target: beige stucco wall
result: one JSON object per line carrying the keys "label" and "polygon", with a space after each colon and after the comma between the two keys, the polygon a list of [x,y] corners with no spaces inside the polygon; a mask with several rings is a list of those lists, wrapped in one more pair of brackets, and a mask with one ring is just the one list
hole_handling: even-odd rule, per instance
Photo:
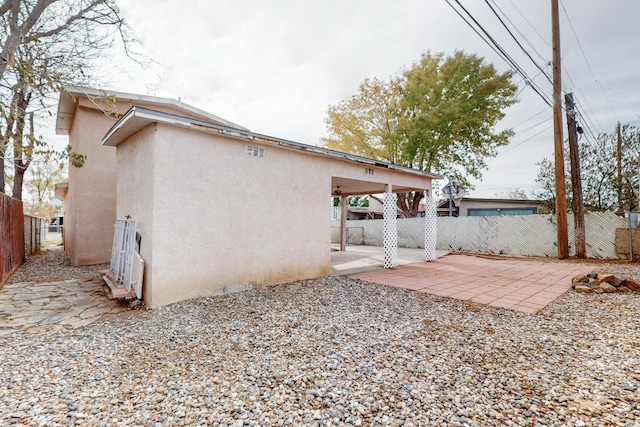
{"label": "beige stucco wall", "polygon": [[75,119],[69,135],[69,141],[75,151],[86,156],[83,168],[69,167],[69,185],[65,202],[65,249],[73,265],[87,265],[108,262],[110,258],[116,209],[115,205],[116,191],[115,187],[116,179],[116,150],[112,147],[101,146],[101,139],[105,132],[113,125],[114,121],[108,118],[99,110],[80,107],[76,111]]}
{"label": "beige stucco wall", "polygon": [[[182,300],[260,286],[323,276],[330,273],[330,219],[326,208],[333,176],[365,180],[365,166],[311,155],[295,150],[289,150],[266,144],[262,145],[155,123],[143,129],[118,146],[118,218],[128,214],[140,222],[139,229],[142,236],[141,254],[145,262],[144,301],[151,308]],[[430,180],[423,176],[402,176],[380,168],[372,178],[380,182],[414,184],[430,190]],[[259,145],[265,149],[264,159],[246,155],[246,145]]]}
{"label": "beige stucco wall", "polygon": [[117,148],[118,178],[117,183],[117,218],[122,219],[129,216],[137,222],[137,229],[142,237],[141,244],[141,253],[145,263],[145,272],[143,293],[145,299],[152,300],[153,294],[151,287],[151,272],[153,268],[153,258],[150,254],[153,249],[153,215],[154,187],[153,183],[154,165],[153,138],[155,127],[149,126],[134,135]]}
{"label": "beige stucco wall", "polygon": [[102,145],[102,138],[115,123],[118,118],[133,106],[140,106],[164,112],[200,119],[202,117],[169,105],[157,104],[145,102],[120,100],[108,102],[81,97],[76,100],[76,107],[69,133],[69,141],[75,151],[86,156],[83,168],[69,167],[69,187],[64,201],[65,217],[65,249],[73,265],[87,265],[110,262],[114,225],[116,218],[116,148]]}

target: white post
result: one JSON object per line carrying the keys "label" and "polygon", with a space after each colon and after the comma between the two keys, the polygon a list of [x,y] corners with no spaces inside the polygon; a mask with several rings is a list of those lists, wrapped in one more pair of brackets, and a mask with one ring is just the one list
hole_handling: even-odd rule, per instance
{"label": "white post", "polygon": [[343,195],[340,195],[340,251],[345,251],[346,249],[347,232],[346,228],[347,212],[347,196]]}
{"label": "white post", "polygon": [[391,184],[387,184],[385,190],[383,205],[383,235],[384,257],[384,268],[394,268],[398,266],[397,245],[397,195],[392,192]]}
{"label": "white post", "polygon": [[436,211],[436,203],[434,198],[428,196],[429,192],[425,190],[425,261],[436,261],[437,224],[436,219],[437,216]]}

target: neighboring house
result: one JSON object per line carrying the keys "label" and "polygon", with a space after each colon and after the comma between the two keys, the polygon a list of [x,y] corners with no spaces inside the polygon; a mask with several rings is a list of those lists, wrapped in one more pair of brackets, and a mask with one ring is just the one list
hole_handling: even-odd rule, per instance
{"label": "neighboring house", "polygon": [[[68,183],[56,185],[56,197],[64,201],[65,220],[64,229],[64,247],[73,265],[85,265],[105,263],[110,261],[116,213],[116,148],[102,145],[101,139],[120,117],[133,106],[141,106],[242,130],[246,129],[181,102],[171,99],[78,87],[64,87],[60,95],[57,113],[56,134],[69,135],[69,142],[75,152],[86,156],[83,168],[69,167]],[[177,159],[181,157],[180,149],[176,148],[174,154]]]}
{"label": "neighboring house", "polygon": [[[348,206],[347,220],[364,220],[383,219],[383,206],[382,202],[383,194],[369,197],[369,206],[367,207]],[[332,206],[331,220],[340,220],[340,206]],[[424,199],[421,199],[416,217],[425,217],[425,206]],[[397,208],[397,218],[404,218],[403,211],[399,208]]]}
{"label": "neighboring house", "polygon": [[[323,276],[330,274],[330,216],[326,214],[327,202],[332,194],[339,194],[343,207],[348,195],[388,193],[387,212],[395,207],[392,192],[425,191],[430,195],[432,180],[441,176],[322,148],[258,134],[175,114],[134,107],[121,117],[103,138],[104,146],[115,147],[117,176],[117,218],[130,217],[136,221],[141,240],[140,254],[145,261],[143,295],[147,306],[154,307],[186,299]],[[397,248],[397,233],[385,232],[385,248]],[[76,126],[85,127],[84,118],[76,117]],[[384,220],[395,225],[395,216]],[[340,227],[345,230],[345,220]]]}
{"label": "neighboring house", "polygon": [[[353,206],[348,206],[348,210],[346,220],[383,219],[383,206],[381,200],[378,198],[383,196],[381,195],[376,197],[368,197],[369,207]],[[331,218],[333,220],[340,220],[340,213],[341,207],[332,205]]]}
{"label": "neighboring house", "polygon": [[493,199],[465,197],[461,199],[444,200],[439,203],[437,207],[437,212],[438,216],[498,216],[521,215],[529,215],[537,213],[542,201],[538,200]]}

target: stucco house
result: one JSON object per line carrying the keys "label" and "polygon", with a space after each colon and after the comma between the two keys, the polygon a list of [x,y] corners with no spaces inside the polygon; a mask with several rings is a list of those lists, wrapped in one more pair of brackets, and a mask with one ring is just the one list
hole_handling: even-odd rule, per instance
{"label": "stucco house", "polygon": [[[395,192],[424,191],[432,203],[433,221],[426,225],[434,243],[427,245],[426,259],[435,259],[435,203],[431,197],[432,180],[442,178],[437,175],[322,148],[259,134],[212,120],[204,120],[181,111],[169,112],[134,105],[105,134],[102,140],[106,149],[114,150],[116,182],[108,191],[114,191],[117,202],[113,219],[129,217],[136,220],[140,241],[140,254],[144,261],[143,298],[151,308],[186,299],[323,276],[330,273],[331,232],[327,204],[332,195],[339,196],[343,208],[341,248],[345,249],[346,196],[384,193],[385,229],[385,265],[392,266],[397,244]],[[76,114],[75,125],[84,128],[91,115],[81,117]],[[99,225],[112,232],[113,224]]]}
{"label": "stucco house", "polygon": [[526,199],[522,200],[512,199],[498,199],[464,197],[460,199],[444,200],[439,203],[437,209],[438,216],[498,216],[521,215],[529,215],[537,213],[542,201]]}
{"label": "stucco house", "polygon": [[61,183],[56,186],[56,198],[63,200],[65,213],[64,236],[64,247],[73,265],[88,265],[109,262],[116,216],[116,149],[109,146],[103,146],[101,139],[119,118],[133,106],[145,107],[242,130],[246,129],[223,119],[176,100],[157,97],[71,86],[67,86],[60,94],[57,112],[56,133],[69,136],[69,141],[74,151],[85,156],[84,166],[80,168],[69,167],[68,183]]}

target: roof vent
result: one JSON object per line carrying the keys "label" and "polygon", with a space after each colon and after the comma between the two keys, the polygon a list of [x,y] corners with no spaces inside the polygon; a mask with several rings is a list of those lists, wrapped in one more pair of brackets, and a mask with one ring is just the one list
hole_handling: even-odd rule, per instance
{"label": "roof vent", "polygon": [[264,156],[264,149],[259,147],[251,146],[247,146],[247,155],[255,157],[263,158]]}

